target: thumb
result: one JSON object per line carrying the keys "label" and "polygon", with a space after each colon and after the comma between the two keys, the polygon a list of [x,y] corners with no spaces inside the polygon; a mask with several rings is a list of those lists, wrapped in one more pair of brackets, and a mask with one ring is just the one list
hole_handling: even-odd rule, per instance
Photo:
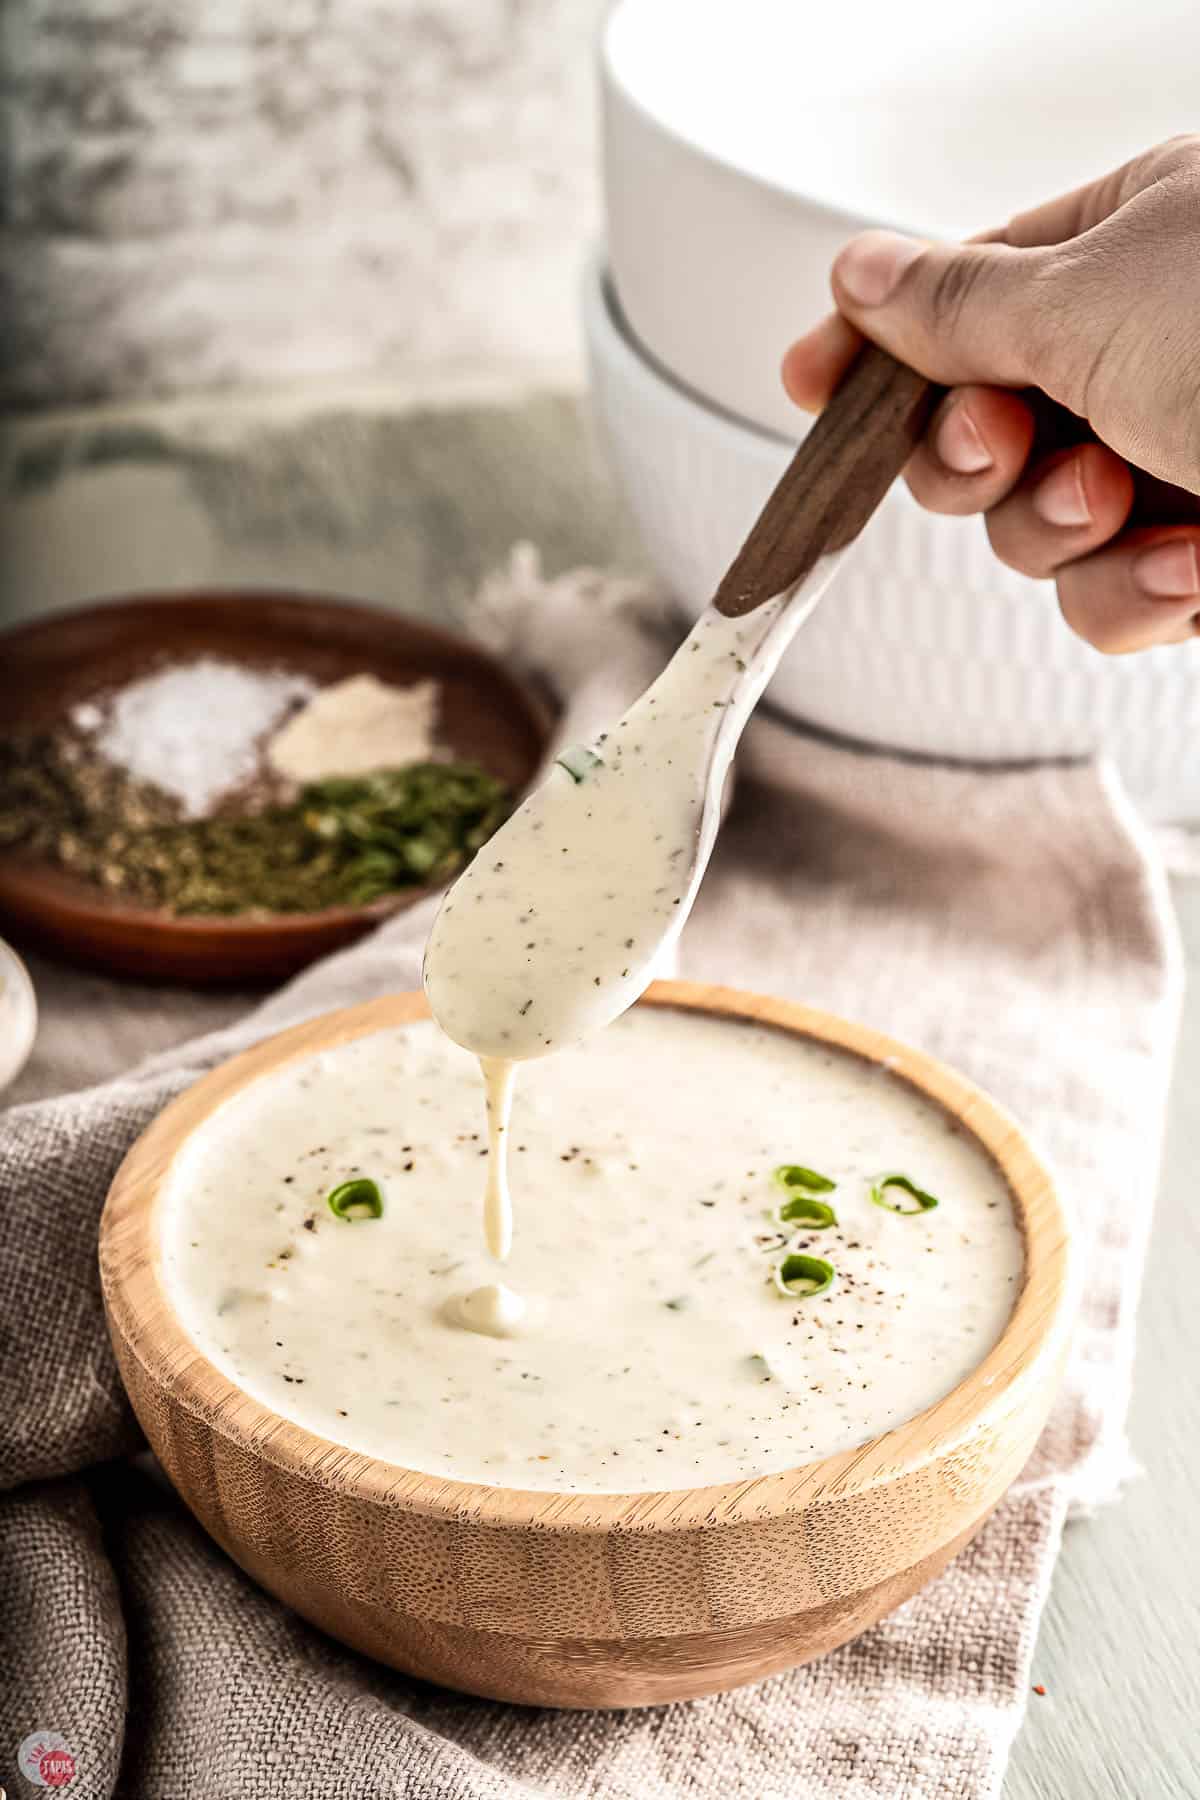
{"label": "thumb", "polygon": [[1048,309],[1040,315],[1035,299],[1038,272],[1052,253],[1038,248],[1016,249],[1002,243],[934,244],[875,229],[857,236],[839,253],[832,270],[833,292],[839,311],[871,339],[932,380],[948,385],[976,382],[1014,388],[1041,384],[1038,374],[1054,344],[1053,321]]}

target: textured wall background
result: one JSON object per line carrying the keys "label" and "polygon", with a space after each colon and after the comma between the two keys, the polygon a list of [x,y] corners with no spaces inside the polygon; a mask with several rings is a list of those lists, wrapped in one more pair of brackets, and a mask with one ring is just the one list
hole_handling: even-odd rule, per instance
{"label": "textured wall background", "polygon": [[506,364],[544,370],[574,358],[577,265],[595,223],[592,40],[604,0],[0,0],[0,403],[10,409],[171,392],[228,383],[272,383],[351,373]]}

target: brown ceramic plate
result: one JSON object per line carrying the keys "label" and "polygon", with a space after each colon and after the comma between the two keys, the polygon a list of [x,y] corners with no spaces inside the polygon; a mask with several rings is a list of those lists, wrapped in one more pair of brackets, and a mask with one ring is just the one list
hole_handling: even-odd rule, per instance
{"label": "brown ceramic plate", "polygon": [[[519,793],[533,778],[548,741],[546,709],[486,651],[463,638],[384,608],[323,597],[273,591],[225,590],[142,595],[51,615],[0,634],[0,718],[6,731],[48,727],[75,704],[130,681],[160,663],[213,655],[251,667],[288,668],[328,683],[365,669],[394,684],[433,678],[441,690],[439,739],[459,758],[474,760]],[[259,919],[179,917],[108,898],[88,884],[44,862],[11,853],[0,855],[0,917],[11,936],[97,967],[149,979],[211,984],[278,979],[356,937],[382,918],[420,899],[429,889],[413,888],[368,905]]]}

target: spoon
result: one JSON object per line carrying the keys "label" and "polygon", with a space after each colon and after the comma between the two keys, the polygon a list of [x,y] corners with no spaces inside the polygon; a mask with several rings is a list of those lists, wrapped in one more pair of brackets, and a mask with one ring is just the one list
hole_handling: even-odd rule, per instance
{"label": "spoon", "polygon": [[[505,1063],[537,1057],[579,1041],[615,1018],[642,993],[688,916],[715,842],[726,775],[743,728],[781,656],[829,581],[842,552],[857,537],[915,448],[936,394],[930,383],[879,349],[868,346],[800,446],[706,610],[656,681],[607,734],[563,753],[551,774],[477,855],[443,901],[427,946],[423,979],[433,1013],[450,1037],[491,1063],[496,1082]],[[508,1211],[503,1195],[491,1195],[495,1218]],[[492,1179],[502,1181],[501,1159],[493,1156]]]}

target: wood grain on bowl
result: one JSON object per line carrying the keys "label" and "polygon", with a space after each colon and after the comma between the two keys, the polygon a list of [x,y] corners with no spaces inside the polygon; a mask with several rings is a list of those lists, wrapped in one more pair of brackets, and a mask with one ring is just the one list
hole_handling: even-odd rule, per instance
{"label": "wood grain on bowl", "polygon": [[[477,762],[518,793],[534,778],[548,741],[548,714],[539,701],[481,646],[387,608],[315,595],[231,589],[142,595],[42,617],[0,635],[0,716],[8,733],[50,728],[78,703],[105,694],[165,664],[212,656],[250,668],[294,670],[324,684],[367,670],[386,682],[405,684],[432,678],[439,688],[438,740],[457,758]],[[178,916],[106,897],[97,887],[47,863],[10,852],[0,855],[0,916],[14,938],[98,967],[141,978],[207,984],[277,980],[360,935],[384,917],[421,899],[429,889],[413,887],[366,905],[261,917]]]}
{"label": "wood grain on bowl", "polygon": [[1065,1353],[1070,1317],[1066,1231],[1050,1178],[1013,1122],[975,1087],[927,1057],[865,1028],[789,1003],[691,983],[657,983],[642,1002],[752,1020],[833,1046],[886,1066],[957,1120],[1004,1175],[1023,1236],[1026,1262],[1016,1306],[1000,1339],[969,1378],[914,1420],[859,1447],[797,1469],[750,1480],[663,1493],[559,1495],[441,1479],[352,1452],[294,1425],[239,1390],[196,1350],[175,1317],[162,1287],[156,1206],[165,1173],[182,1145],[228,1097],[285,1063],[369,1032],[428,1016],[422,995],[396,995],[314,1020],[259,1045],[208,1076],[166,1109],[132,1149],[115,1179],[100,1226],[100,1266],[112,1341],[131,1402],[162,1465],[203,1526],[254,1579],[332,1635],[390,1665],[468,1692],[511,1701],[573,1707],[640,1705],[697,1696],[760,1678],[836,1648],[908,1598],[968,1541],[1025,1463],[1045,1421]]}

